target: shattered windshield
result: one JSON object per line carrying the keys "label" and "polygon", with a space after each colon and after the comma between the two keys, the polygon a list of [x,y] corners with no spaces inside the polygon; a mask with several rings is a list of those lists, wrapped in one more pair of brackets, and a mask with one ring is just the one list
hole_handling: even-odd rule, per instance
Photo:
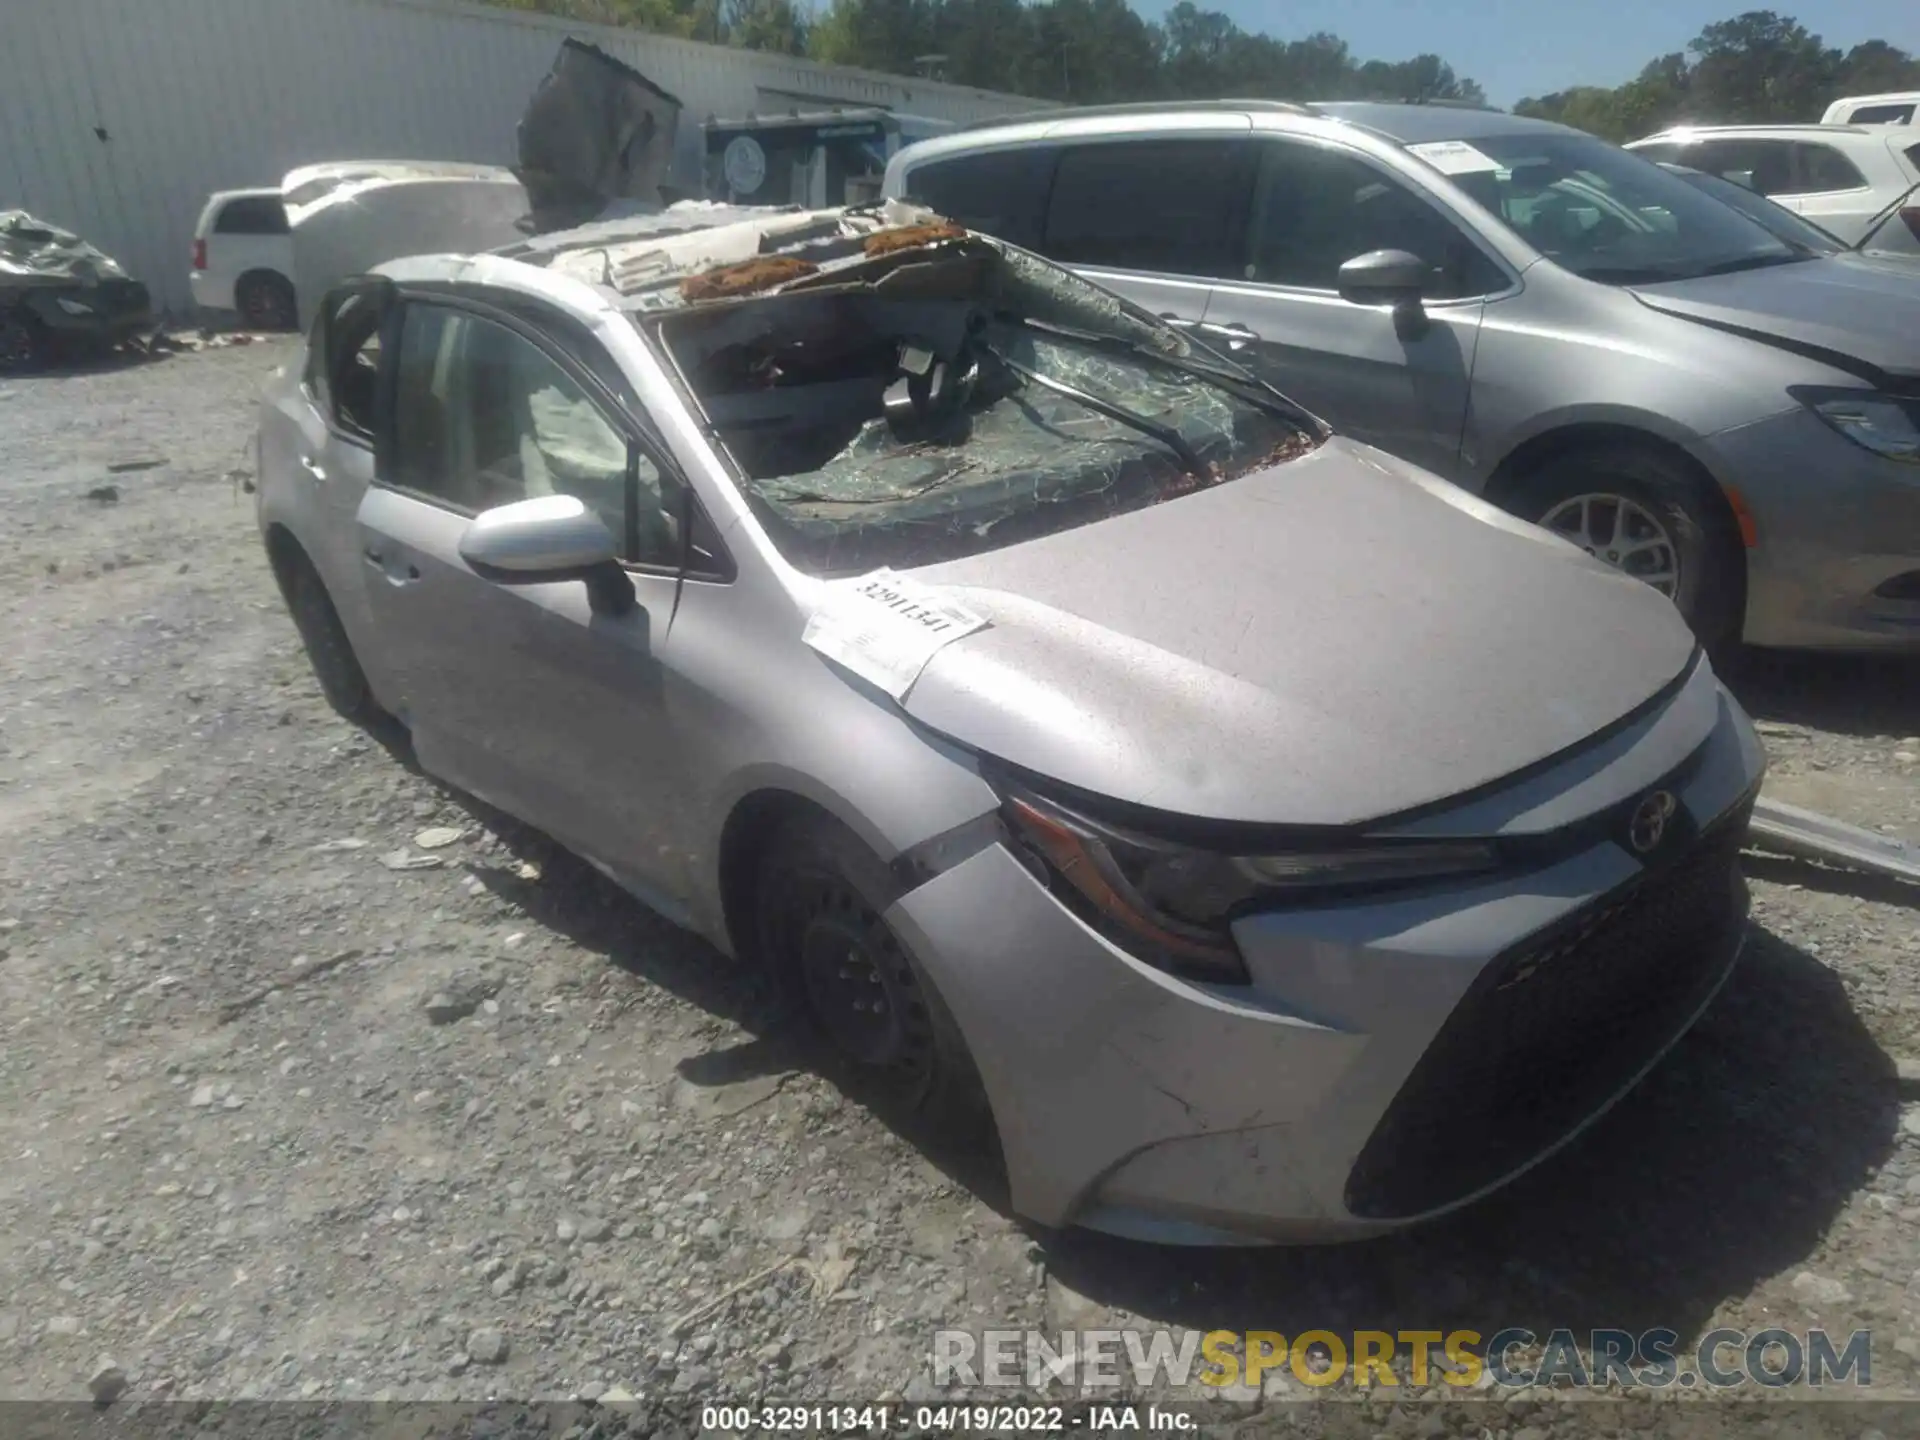
{"label": "shattered windshield", "polygon": [[808,281],[749,262],[785,282],[779,293],[694,305],[653,323],[666,351],[697,397],[716,443],[735,464],[750,505],[790,563],[821,576],[939,563],[1176,498],[1303,454],[1323,438],[1314,422],[1241,370],[1109,294],[1023,252],[969,237]]}

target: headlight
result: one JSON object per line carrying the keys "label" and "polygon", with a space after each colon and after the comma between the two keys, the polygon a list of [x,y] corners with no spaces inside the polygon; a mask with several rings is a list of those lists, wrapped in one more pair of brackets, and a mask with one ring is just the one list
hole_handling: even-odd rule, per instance
{"label": "headlight", "polygon": [[84,303],[64,296],[56,297],[56,302],[60,309],[69,315],[78,316],[91,315],[95,313],[92,307]]}
{"label": "headlight", "polygon": [[1486,871],[1500,863],[1497,851],[1486,841],[1365,841],[1247,855],[1185,845],[1118,828],[1022,790],[1004,790],[1007,823],[1059,899],[1131,955],[1158,967],[1215,981],[1245,983],[1248,977],[1229,928],[1237,916],[1265,906],[1327,898],[1362,890]]}
{"label": "headlight", "polygon": [[1810,407],[1823,421],[1848,439],[1880,455],[1908,463],[1920,464],[1920,401],[1900,399],[1869,391],[1849,390],[1795,390],[1795,396]]}

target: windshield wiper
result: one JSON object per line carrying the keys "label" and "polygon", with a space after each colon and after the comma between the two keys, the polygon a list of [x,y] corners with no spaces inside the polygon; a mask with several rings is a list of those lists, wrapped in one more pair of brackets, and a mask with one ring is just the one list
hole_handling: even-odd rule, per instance
{"label": "windshield wiper", "polygon": [[1804,254],[1787,253],[1783,254],[1751,255],[1716,263],[1706,267],[1696,273],[1701,277],[1722,275],[1773,267],[1784,264],[1797,263],[1812,257],[1810,253]]}
{"label": "windshield wiper", "polygon": [[1668,282],[1684,278],[1688,278],[1670,271],[1652,267],[1609,267],[1602,266],[1573,270],[1579,277],[1600,283],[1627,285]]}
{"label": "windshield wiper", "polygon": [[981,350],[1023,381],[1040,386],[1159,441],[1173,451],[1180,460],[1184,470],[1195,478],[1204,480],[1212,478],[1212,473],[1189,442],[1175,428],[1164,425],[1115,402],[1091,394],[1073,385],[1038,372],[1009,359],[991,347],[980,345]]}
{"label": "windshield wiper", "polygon": [[1920,191],[1920,183],[1903,191],[1866,221],[1860,240],[1844,248],[1849,252],[1864,253],[1864,247],[1888,217],[1904,206],[1906,201]]}
{"label": "windshield wiper", "polygon": [[1311,430],[1317,429],[1317,423],[1311,415],[1257,376],[1166,353],[1143,341],[1115,335],[1083,331],[1073,328],[1019,317],[1015,322],[1021,327],[1094,349],[1137,355],[1177,371],[1211,381],[1254,403],[1282,413],[1286,418]]}

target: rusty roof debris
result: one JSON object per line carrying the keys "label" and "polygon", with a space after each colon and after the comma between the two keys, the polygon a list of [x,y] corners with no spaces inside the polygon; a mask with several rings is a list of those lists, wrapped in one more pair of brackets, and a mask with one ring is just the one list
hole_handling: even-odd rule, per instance
{"label": "rusty roof debris", "polygon": [[865,237],[862,246],[865,256],[874,258],[909,249],[926,247],[945,241],[963,239],[970,233],[962,227],[942,219],[934,219],[927,222],[894,227],[875,232]]}
{"label": "rusty roof debris", "polygon": [[982,238],[920,206],[894,199],[867,205],[814,211],[720,206],[705,202],[685,202],[652,215],[610,220],[503,248],[498,253],[578,278],[614,294],[628,311],[651,311],[767,293],[796,282],[829,284],[835,272],[860,270],[878,260],[922,249]]}
{"label": "rusty roof debris", "polygon": [[818,265],[797,257],[777,255],[760,257],[686,276],[679,283],[680,296],[689,303],[736,297],[767,290],[794,280],[819,273]]}

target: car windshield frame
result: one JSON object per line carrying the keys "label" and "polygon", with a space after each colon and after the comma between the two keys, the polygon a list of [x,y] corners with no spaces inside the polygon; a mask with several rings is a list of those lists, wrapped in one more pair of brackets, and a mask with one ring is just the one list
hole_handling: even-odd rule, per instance
{"label": "car windshield frame", "polygon": [[[1514,129],[1445,142],[1444,172],[1471,197],[1482,212],[1564,271],[1602,284],[1631,285],[1682,281],[1810,259],[1758,221],[1663,169],[1657,162],[1585,134]],[[1576,212],[1584,208],[1596,213],[1591,225],[1582,225]],[[1407,146],[1416,157],[1434,146]],[[1672,226],[1656,222],[1655,212],[1664,212]],[[1525,217],[1516,214],[1516,201],[1527,204]],[[1555,235],[1546,223],[1548,213],[1560,231]],[[1543,215],[1542,201],[1558,202]]]}
{"label": "car windshield frame", "polygon": [[[899,255],[751,294],[635,312],[631,319],[671,376],[740,497],[784,562],[815,578],[837,578],[883,568],[907,570],[1001,548],[1234,481],[1315,449],[1331,435],[1326,426],[1241,366],[1135,304],[1029,252],[975,231],[905,261]],[[966,355],[977,373],[966,399],[923,429],[906,410],[909,331],[875,323],[869,332],[880,350],[899,349],[903,368],[880,379],[886,355],[819,384],[820,397],[755,439],[732,400],[777,396],[787,371],[757,390],[723,388],[713,380],[721,345],[702,350],[701,332],[765,335],[768,354],[797,342],[758,316],[784,304],[822,333],[840,343],[888,306],[912,307],[915,325],[940,327],[926,307],[981,312],[997,303],[989,321],[973,317]],[[928,290],[929,263],[985,269],[980,292]],[[812,454],[817,430],[845,429],[839,444],[813,462],[785,466],[789,451]],[[850,387],[855,408],[836,418],[829,413]],[[927,348],[950,367],[955,357],[935,339]],[[1039,457],[1057,444],[1059,468]],[[912,267],[921,275],[903,286],[899,276]]]}

